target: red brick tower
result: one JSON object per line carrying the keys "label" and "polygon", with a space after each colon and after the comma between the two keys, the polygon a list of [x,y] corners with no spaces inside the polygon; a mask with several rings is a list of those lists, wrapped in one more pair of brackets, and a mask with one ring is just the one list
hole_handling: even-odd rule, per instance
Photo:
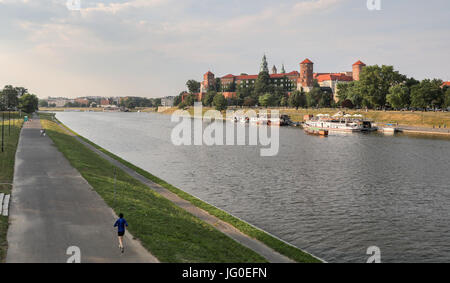
{"label": "red brick tower", "polygon": [[355,81],[359,81],[360,79],[360,74],[362,70],[366,65],[361,61],[360,60],[353,64],[353,80]]}
{"label": "red brick tower", "polygon": [[211,88],[209,87],[214,87],[216,83],[215,76],[212,72],[208,71],[205,75],[204,73],[204,78],[202,83],[201,92],[206,92]]}
{"label": "red brick tower", "polygon": [[300,76],[297,84],[298,86],[299,91],[302,86],[305,91],[309,91],[313,86],[313,67],[314,63],[308,59],[305,59],[304,61],[300,63]]}

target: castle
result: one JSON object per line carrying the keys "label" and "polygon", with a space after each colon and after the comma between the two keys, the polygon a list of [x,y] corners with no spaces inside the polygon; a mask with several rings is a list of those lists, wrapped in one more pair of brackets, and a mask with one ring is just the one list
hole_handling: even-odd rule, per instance
{"label": "castle", "polygon": [[[361,60],[353,64],[352,72],[330,73],[314,73],[314,64],[310,59],[306,59],[300,63],[300,72],[294,71],[286,73],[283,65],[280,73],[277,72],[276,66],[273,66],[270,76],[270,84],[284,88],[289,94],[295,90],[302,90],[308,93],[313,87],[316,79],[321,88],[325,88],[330,89],[336,102],[338,101],[338,93],[337,85],[340,83],[346,83],[354,81],[359,81],[362,69],[366,66]],[[244,88],[254,85],[259,75],[246,75],[248,74],[236,75],[229,74],[220,78],[220,82],[225,98],[231,98],[236,95],[235,88],[239,87]],[[209,71],[203,77],[200,89],[200,93],[195,94],[199,102],[209,89],[214,89],[218,81],[213,73]],[[266,57],[264,55],[260,70],[269,73],[267,63]],[[184,102],[184,98],[189,94],[184,94],[182,98]]]}

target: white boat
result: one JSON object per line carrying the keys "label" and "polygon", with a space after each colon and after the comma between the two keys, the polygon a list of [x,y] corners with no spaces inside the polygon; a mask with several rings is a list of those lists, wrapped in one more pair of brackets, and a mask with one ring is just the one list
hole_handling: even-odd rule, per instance
{"label": "white boat", "polygon": [[250,119],[250,123],[258,124],[259,125],[278,126],[282,125],[281,124],[281,120],[279,116],[280,115],[273,116],[270,114],[265,114],[257,114],[257,116],[255,117],[251,117]]}
{"label": "white boat", "polygon": [[318,120],[313,120],[305,121],[304,126],[306,128],[318,128],[330,131],[349,132],[359,132],[363,131],[363,125],[359,123],[353,121],[341,120],[324,120],[320,119]]}
{"label": "white boat", "polygon": [[378,127],[374,127],[372,122],[368,120],[363,119],[361,115],[351,115],[339,112],[331,117],[328,115],[319,114],[316,118],[311,115],[306,115],[304,125],[305,128],[318,128],[330,131],[339,132],[361,132],[376,131]]}

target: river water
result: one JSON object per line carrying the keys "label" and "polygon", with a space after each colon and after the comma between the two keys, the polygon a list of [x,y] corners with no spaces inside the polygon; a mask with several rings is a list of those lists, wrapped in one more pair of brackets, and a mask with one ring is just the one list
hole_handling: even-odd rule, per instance
{"label": "river water", "polygon": [[185,191],[222,209],[294,245],[330,262],[366,262],[369,257],[366,250],[373,245],[381,249],[381,262],[450,262],[450,140],[407,136],[384,136],[377,134],[358,134],[332,135],[326,138],[306,135],[298,128],[280,128],[280,153],[273,157],[261,157],[259,146],[174,146],[171,141],[171,131],[177,124],[171,122],[168,115],[142,113],[80,113],[66,112],[57,114],[57,118],[76,132],[108,150]]}

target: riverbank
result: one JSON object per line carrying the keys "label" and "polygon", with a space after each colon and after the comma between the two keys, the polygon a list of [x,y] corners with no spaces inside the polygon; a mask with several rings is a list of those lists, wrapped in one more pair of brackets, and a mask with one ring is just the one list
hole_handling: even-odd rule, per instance
{"label": "riverbank", "polygon": [[[4,151],[0,153],[0,193],[7,194],[11,194],[14,172],[15,160],[15,156],[19,138],[23,122],[21,119],[17,119],[17,113],[15,113],[11,120],[11,127],[9,127],[9,120],[5,120],[4,133]],[[4,262],[8,246],[6,237],[9,224],[8,217],[2,216],[0,210],[0,262]],[[0,129],[0,144],[1,142],[1,127]]]}
{"label": "riverbank", "polygon": [[[365,111],[345,110],[346,113],[353,115],[358,114],[362,115],[366,118],[376,122],[378,125],[389,124],[397,124],[400,129],[405,133],[432,135],[450,136],[450,112],[421,112],[399,111],[379,111],[371,110]],[[272,109],[275,110],[279,110],[281,115],[289,115],[292,121],[300,123],[304,122],[304,116],[309,115],[328,114],[332,116],[342,109],[289,109],[283,108],[281,109]],[[177,108],[171,108],[159,113],[170,115],[177,111]],[[191,107],[186,110],[193,116],[195,110]],[[209,110],[214,108],[203,107],[203,114]],[[261,109],[250,109],[257,112],[268,109],[259,108]],[[241,110],[246,111],[251,110],[248,108],[238,109]]]}
{"label": "riverbank", "polygon": [[231,215],[192,196],[143,170],[123,160],[111,153],[101,148],[89,141],[81,137],[85,141],[112,158],[113,158],[152,182],[172,193],[176,196],[194,206],[204,211],[206,214],[216,218],[215,222],[219,223],[221,221],[225,222],[238,231],[253,239],[255,239],[281,254],[286,256],[298,262],[320,262],[320,260],[281,240]]}

